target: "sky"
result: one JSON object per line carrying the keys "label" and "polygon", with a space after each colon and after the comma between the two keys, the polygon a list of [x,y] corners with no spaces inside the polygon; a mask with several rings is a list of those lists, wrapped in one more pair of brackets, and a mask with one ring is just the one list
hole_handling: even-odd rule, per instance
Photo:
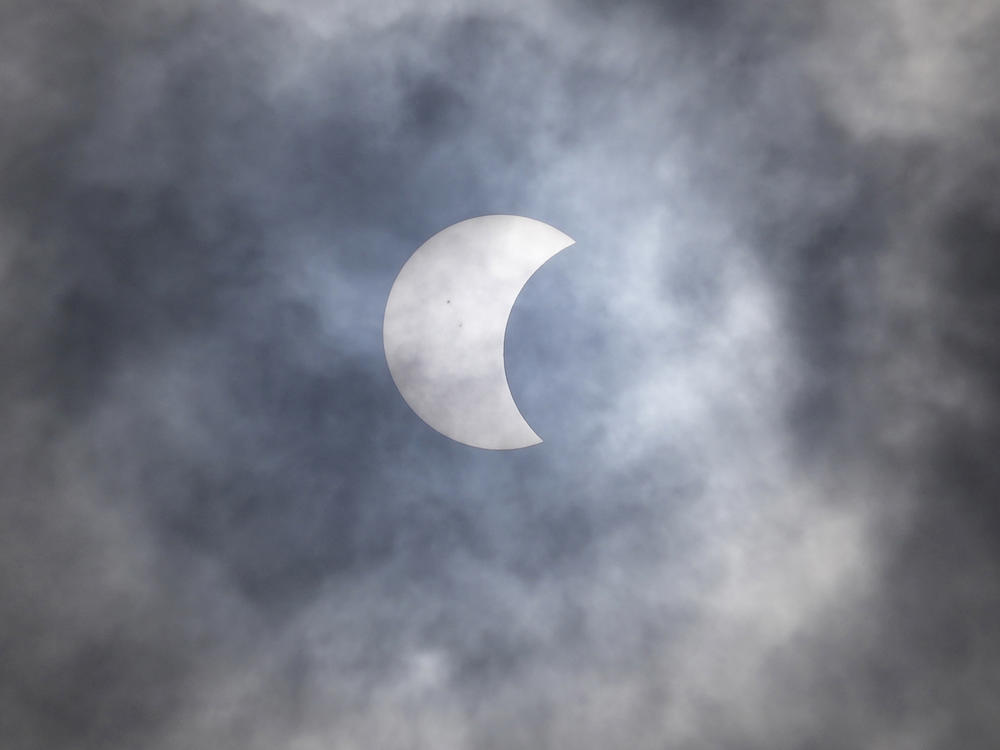
{"label": "sky", "polygon": [[[601,750],[994,749],[1000,740],[1000,222],[1000,8],[990,0],[664,0],[660,2],[427,0],[0,0],[0,745],[9,750]],[[407,407],[388,372],[380,333],[387,296],[400,267],[427,238],[455,222],[490,213],[541,219],[576,240],[532,276],[515,303],[506,332],[506,372],[517,406],[544,443],[514,452],[473,449],[436,433]]]}

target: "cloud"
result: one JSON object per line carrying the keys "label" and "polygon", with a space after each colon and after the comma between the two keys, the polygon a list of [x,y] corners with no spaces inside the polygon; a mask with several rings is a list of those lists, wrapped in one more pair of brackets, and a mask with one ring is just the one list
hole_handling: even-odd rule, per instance
{"label": "cloud", "polygon": [[[988,74],[996,51],[996,14],[983,2],[947,12],[925,3],[475,3],[251,3],[11,3],[2,15],[0,153],[0,414],[2,420],[0,637],[11,657],[0,679],[3,746],[15,748],[464,748],[991,747],[995,744],[997,577],[996,245],[997,105]],[[561,228],[578,242],[539,270],[520,295],[506,333],[507,374],[520,409],[546,443],[518,453],[473,451],[435,434],[406,408],[386,369],[380,330],[386,297],[399,267],[428,236],[461,219],[487,213],[526,214]]]}

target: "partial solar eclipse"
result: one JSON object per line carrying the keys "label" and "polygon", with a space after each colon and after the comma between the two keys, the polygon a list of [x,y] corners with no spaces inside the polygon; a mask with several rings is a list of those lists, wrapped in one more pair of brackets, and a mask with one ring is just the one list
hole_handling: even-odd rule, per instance
{"label": "partial solar eclipse", "polygon": [[469,446],[497,450],[523,448],[543,442],[519,412],[507,383],[504,358],[504,341],[508,319],[518,294],[536,270],[554,255],[575,243],[569,236],[541,221],[514,215],[490,215],[465,220],[440,231],[417,249],[401,269],[390,291],[383,324],[383,343],[390,373],[403,398],[420,418],[443,435]]}

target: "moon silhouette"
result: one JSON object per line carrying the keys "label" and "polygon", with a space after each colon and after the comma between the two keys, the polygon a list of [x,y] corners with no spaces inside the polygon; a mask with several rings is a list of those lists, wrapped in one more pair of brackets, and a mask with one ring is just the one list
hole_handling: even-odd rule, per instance
{"label": "moon silhouette", "polygon": [[459,222],[434,235],[414,252],[397,276],[388,297],[383,326],[383,341],[389,371],[403,398],[420,418],[443,435],[469,446],[497,450],[522,448],[543,442],[519,412],[507,383],[504,359],[504,340],[509,315],[521,290],[536,270],[555,254],[575,243],[569,236],[541,221],[514,215],[488,215]]}

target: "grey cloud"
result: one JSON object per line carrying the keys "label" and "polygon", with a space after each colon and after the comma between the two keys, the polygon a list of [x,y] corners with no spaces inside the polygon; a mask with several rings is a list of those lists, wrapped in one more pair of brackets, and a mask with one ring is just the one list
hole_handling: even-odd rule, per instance
{"label": "grey cloud", "polygon": [[[996,11],[972,0],[953,13],[927,3],[457,3],[8,3],[2,12],[0,150],[0,413],[3,417],[0,546],[0,735],[6,748],[576,748],[991,747],[996,744],[998,577],[996,268],[997,100],[988,76],[999,49]],[[407,409],[387,372],[379,333],[386,295],[405,258],[430,235],[455,221],[486,213],[523,213],[559,227],[578,241],[535,274],[520,296],[507,331],[507,373],[519,407],[546,443],[514,454],[474,451],[438,436]]]}

